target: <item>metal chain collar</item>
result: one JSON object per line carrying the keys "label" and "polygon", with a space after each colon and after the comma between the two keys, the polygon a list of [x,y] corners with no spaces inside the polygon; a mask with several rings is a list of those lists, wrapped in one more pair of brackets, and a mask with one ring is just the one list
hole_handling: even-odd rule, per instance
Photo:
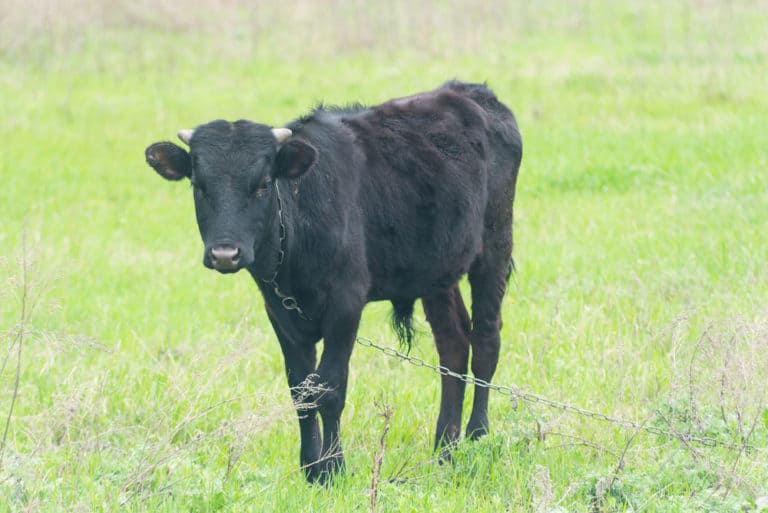
{"label": "metal chain collar", "polygon": [[421,359],[398,351],[392,348],[381,346],[366,337],[357,337],[356,342],[360,345],[378,350],[389,356],[401,359],[415,366],[427,368],[441,375],[449,376],[460,380],[466,383],[489,389],[510,397],[514,405],[518,399],[530,403],[543,405],[566,412],[618,425],[627,429],[641,430],[662,437],[674,438],[686,443],[693,443],[704,446],[713,447],[721,447],[733,450],[754,450],[755,446],[747,444],[745,439],[742,443],[725,442],[712,437],[697,436],[672,430],[667,430],[585,409],[580,407],[554,400],[530,392],[522,391],[519,387],[494,384],[470,375],[457,373],[444,366],[431,364]]}
{"label": "metal chain collar", "polygon": [[284,260],[285,256],[284,242],[286,237],[286,231],[283,216],[282,202],[277,182],[275,179],[274,184],[277,198],[279,226],[279,239],[280,237],[278,260],[274,273],[270,279],[262,279],[264,282],[272,287],[275,294],[281,301],[282,306],[289,311],[295,310],[301,319],[306,320],[310,320],[309,318],[299,306],[296,298],[284,293],[280,288],[277,282],[277,277]]}

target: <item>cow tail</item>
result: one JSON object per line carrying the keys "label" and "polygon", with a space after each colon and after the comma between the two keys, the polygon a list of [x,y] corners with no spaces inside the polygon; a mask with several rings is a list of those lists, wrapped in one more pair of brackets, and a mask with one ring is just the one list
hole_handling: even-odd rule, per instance
{"label": "cow tail", "polygon": [[413,326],[413,315],[415,300],[392,300],[393,310],[391,321],[392,327],[396,335],[401,346],[409,352],[415,334],[415,330]]}

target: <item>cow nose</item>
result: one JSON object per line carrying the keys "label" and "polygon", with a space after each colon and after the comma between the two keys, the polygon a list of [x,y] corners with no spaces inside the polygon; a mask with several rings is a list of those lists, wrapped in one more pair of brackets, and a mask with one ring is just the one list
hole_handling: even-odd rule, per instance
{"label": "cow nose", "polygon": [[211,260],[214,268],[221,270],[228,269],[235,269],[239,265],[241,253],[239,248],[226,245],[211,247]]}

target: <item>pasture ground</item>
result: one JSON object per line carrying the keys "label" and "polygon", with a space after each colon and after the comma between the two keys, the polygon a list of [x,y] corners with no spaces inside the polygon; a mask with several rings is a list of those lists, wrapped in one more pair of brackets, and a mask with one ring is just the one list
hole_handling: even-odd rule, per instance
{"label": "pasture ground", "polygon": [[[117,2],[0,0],[0,433],[7,427],[0,462],[0,511],[367,511],[385,408],[393,411],[376,492],[380,512],[768,511],[768,94],[768,5],[765,1],[519,1],[394,3],[289,1],[270,6],[215,0]],[[203,268],[189,185],[164,183],[142,160],[145,146],[212,118],[247,118],[278,125],[303,113],[316,103],[376,102],[431,88],[452,77],[487,82],[516,113],[526,142],[516,205],[516,272],[505,297],[502,359],[494,381],[648,426],[756,447],[751,450],[704,447],[494,395],[491,402],[492,435],[476,443],[461,443],[451,464],[437,465],[431,451],[440,388],[437,375],[359,346],[354,353],[343,427],[348,470],[331,488],[307,486],[298,468],[298,431],[283,375],[282,359],[253,284],[246,274],[223,277]],[[394,347],[387,304],[375,304],[366,309],[360,334]],[[436,359],[423,314],[418,312],[422,333],[411,353],[432,363]]]}

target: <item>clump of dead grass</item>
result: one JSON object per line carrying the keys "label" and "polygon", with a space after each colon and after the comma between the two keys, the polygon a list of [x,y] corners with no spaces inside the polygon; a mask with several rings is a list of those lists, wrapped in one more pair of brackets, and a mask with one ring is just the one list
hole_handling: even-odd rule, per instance
{"label": "clump of dead grass", "polygon": [[710,323],[692,344],[684,340],[679,340],[674,349],[674,356],[676,364],[671,396],[685,404],[684,416],[700,432],[729,430],[736,440],[746,442],[761,423],[768,407],[768,390],[764,385],[768,380],[768,315],[752,319],[733,319]]}

